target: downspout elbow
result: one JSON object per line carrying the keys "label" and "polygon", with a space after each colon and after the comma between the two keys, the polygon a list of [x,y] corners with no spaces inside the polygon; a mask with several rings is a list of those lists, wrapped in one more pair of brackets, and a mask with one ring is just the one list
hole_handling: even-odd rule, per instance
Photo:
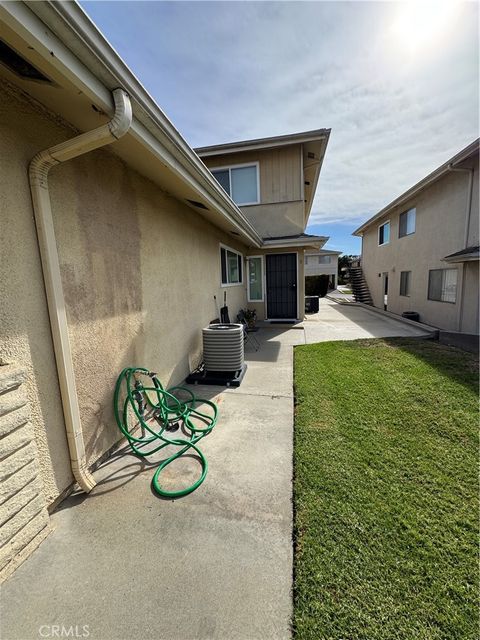
{"label": "downspout elbow", "polygon": [[115,109],[114,115],[108,123],[36,154],[29,165],[29,180],[41,259],[53,343],[69,449],[73,476],[85,493],[91,492],[96,483],[88,469],[75,381],[72,353],[69,340],[67,320],[59,260],[54,230],[51,203],[48,187],[48,175],[51,167],[114,142],[126,134],[132,124],[132,109],[130,99],[123,89],[114,89],[113,94]]}

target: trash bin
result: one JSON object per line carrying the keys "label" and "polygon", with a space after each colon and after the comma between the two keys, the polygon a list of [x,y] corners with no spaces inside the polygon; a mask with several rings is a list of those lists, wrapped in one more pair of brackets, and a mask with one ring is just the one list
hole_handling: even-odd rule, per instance
{"label": "trash bin", "polygon": [[319,296],[305,296],[305,313],[317,313],[319,310]]}
{"label": "trash bin", "polygon": [[418,312],[411,311],[407,311],[402,313],[402,317],[403,317],[410,320],[418,322],[420,321],[420,317]]}

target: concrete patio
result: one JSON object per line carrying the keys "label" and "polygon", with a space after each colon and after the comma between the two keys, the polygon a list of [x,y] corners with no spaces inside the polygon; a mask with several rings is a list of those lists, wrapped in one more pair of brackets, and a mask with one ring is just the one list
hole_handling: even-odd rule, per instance
{"label": "concrete patio", "polygon": [[[52,516],[54,532],[3,586],[1,601],[2,638],[6,640],[42,638],[53,625],[82,628],[87,625],[90,640],[180,640],[235,639],[244,640],[289,638],[292,603],[292,529],[293,345],[331,340],[394,336],[426,336],[422,330],[357,307],[322,300],[319,312],[295,327],[274,326],[262,328],[257,335],[262,346],[257,353],[247,348],[248,371],[240,388],[194,387],[198,395],[218,402],[221,415],[216,429],[199,444],[210,464],[206,482],[194,493],[178,500],[163,500],[151,492],[150,483],[155,467],[138,459],[122,447],[94,473],[99,484],[88,497],[81,494],[69,496]],[[199,471],[196,459],[187,457],[165,472],[169,483],[179,488],[178,477],[189,483]]]}

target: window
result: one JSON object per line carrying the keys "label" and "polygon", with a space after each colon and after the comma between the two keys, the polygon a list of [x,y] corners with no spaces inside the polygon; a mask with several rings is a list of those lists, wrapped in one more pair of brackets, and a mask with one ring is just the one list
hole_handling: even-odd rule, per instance
{"label": "window", "polygon": [[222,285],[242,284],[242,255],[231,249],[221,246],[221,281]]}
{"label": "window", "polygon": [[378,244],[381,245],[388,244],[390,239],[390,223],[389,221],[378,227]]}
{"label": "window", "polygon": [[403,237],[415,233],[416,221],[416,208],[412,208],[400,214],[399,221],[399,237]]}
{"label": "window", "polygon": [[400,296],[410,296],[411,271],[402,271],[400,274]]}
{"label": "window", "polygon": [[257,257],[248,257],[248,301],[263,301],[263,260],[261,256]]}
{"label": "window", "polygon": [[249,165],[240,165],[231,167],[215,169],[211,170],[212,174],[237,205],[259,204],[258,163]]}
{"label": "window", "polygon": [[452,303],[456,303],[457,277],[457,269],[435,269],[429,271],[428,299],[438,301]]}
{"label": "window", "polygon": [[315,255],[305,256],[305,264],[307,265],[326,264],[330,264],[331,262],[331,256],[325,256],[321,255],[319,256]]}

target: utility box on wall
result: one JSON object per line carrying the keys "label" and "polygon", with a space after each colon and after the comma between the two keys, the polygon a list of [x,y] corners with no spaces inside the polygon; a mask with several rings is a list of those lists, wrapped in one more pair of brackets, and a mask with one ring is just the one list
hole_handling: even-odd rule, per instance
{"label": "utility box on wall", "polygon": [[22,368],[12,364],[0,365],[0,549],[0,582],[10,575],[36,548],[50,531],[49,518],[41,480],[39,474],[38,453],[34,438],[24,386],[26,374]]}

